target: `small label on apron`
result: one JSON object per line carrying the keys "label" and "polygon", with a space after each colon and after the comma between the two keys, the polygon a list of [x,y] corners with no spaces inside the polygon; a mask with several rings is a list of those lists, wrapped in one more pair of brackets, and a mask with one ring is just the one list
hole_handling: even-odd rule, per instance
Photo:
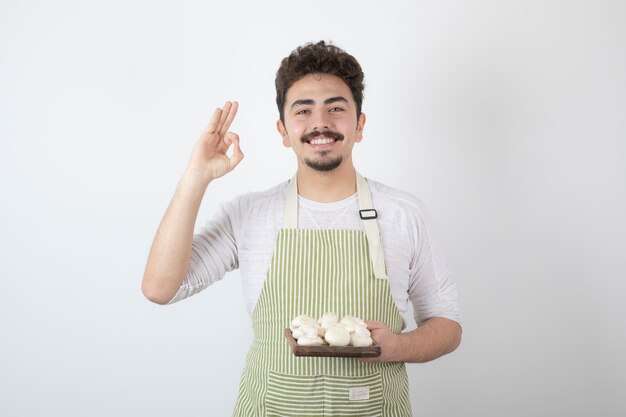
{"label": "small label on apron", "polygon": [[354,401],[362,400],[366,400],[369,399],[369,387],[354,387],[349,389],[349,400]]}

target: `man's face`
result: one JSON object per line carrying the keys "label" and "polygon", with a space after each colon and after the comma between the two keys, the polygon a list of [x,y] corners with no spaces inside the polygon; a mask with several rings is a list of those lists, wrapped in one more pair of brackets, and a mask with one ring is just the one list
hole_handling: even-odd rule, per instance
{"label": "man's face", "polygon": [[305,166],[320,171],[331,171],[347,163],[351,164],[351,154],[354,143],[361,141],[365,117],[362,113],[358,119],[356,113],[356,105],[350,89],[342,79],[334,75],[320,74],[309,74],[296,82],[287,90],[284,112],[284,122],[278,121],[277,126],[286,147],[292,147],[297,156],[299,169]]}

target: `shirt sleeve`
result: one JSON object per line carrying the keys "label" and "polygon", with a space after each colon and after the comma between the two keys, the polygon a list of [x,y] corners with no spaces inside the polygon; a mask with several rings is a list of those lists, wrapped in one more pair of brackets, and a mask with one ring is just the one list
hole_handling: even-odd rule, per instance
{"label": "shirt sleeve", "polygon": [[177,293],[169,304],[182,300],[198,293],[223,278],[226,273],[238,268],[238,254],[235,233],[235,220],[229,213],[237,212],[229,208],[232,203],[222,205],[216,214],[193,237],[191,258],[188,271]]}
{"label": "shirt sleeve", "polygon": [[442,247],[437,237],[434,225],[425,207],[418,201],[416,249],[410,264],[409,291],[409,297],[413,306],[415,320],[418,325],[429,318],[438,317],[444,317],[462,324],[462,318],[460,312],[456,285],[451,278],[451,272]]}

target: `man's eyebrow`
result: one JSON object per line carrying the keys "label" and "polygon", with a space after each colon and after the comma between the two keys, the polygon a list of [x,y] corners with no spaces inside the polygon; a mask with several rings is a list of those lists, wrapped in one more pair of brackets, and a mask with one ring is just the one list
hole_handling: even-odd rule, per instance
{"label": "man's eyebrow", "polygon": [[311,105],[315,103],[314,100],[310,99],[301,99],[294,101],[291,106],[292,109],[297,106],[302,105]]}
{"label": "man's eyebrow", "polygon": [[[301,105],[312,105],[316,102],[312,99],[300,99],[295,101],[294,101],[290,107],[293,109],[295,107]],[[348,103],[348,101],[345,97],[341,96],[335,96],[324,100],[324,104],[326,105],[337,102],[343,102]]]}
{"label": "man's eyebrow", "polygon": [[348,103],[348,101],[345,97],[341,96],[335,96],[337,97],[332,97],[325,100],[324,103],[326,105],[337,102],[343,102]]}

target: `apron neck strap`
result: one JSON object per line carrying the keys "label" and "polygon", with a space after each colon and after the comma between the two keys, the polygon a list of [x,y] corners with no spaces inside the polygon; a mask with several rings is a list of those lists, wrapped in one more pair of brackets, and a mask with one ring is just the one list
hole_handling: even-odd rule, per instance
{"label": "apron neck strap", "polygon": [[[375,277],[381,279],[387,279],[384,257],[379,230],[376,219],[378,214],[373,207],[370,189],[366,179],[356,172],[356,182],[360,216],[363,222],[368,241],[370,256],[373,266]],[[284,229],[298,229],[298,203],[297,174],[293,176],[288,185],[285,206]]]}
{"label": "apron neck strap", "polygon": [[287,188],[287,192],[285,204],[284,223],[283,228],[288,229],[297,229],[298,225],[298,202],[297,179],[297,174],[291,178],[288,184]]}

